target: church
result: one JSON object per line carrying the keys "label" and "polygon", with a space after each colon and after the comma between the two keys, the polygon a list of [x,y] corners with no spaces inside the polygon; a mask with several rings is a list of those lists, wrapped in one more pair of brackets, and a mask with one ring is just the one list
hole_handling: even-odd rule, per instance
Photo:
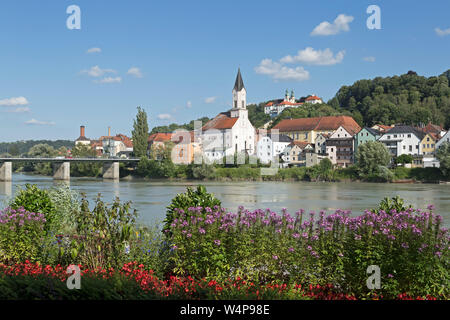
{"label": "church", "polygon": [[246,107],[246,91],[240,70],[239,68],[232,93],[232,109],[221,113],[207,123],[202,127],[201,140],[204,158],[207,162],[220,161],[225,157],[233,157],[235,154],[240,155],[253,155],[255,148],[255,130],[248,118],[248,111]]}

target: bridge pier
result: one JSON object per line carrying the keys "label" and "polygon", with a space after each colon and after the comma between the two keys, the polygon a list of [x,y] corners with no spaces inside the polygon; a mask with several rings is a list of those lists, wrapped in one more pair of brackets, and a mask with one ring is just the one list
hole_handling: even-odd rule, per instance
{"label": "bridge pier", "polygon": [[109,179],[118,180],[119,178],[119,162],[105,162],[103,166],[103,179]]}
{"label": "bridge pier", "polygon": [[0,181],[12,181],[12,162],[6,161],[8,162],[4,162],[0,163]]}
{"label": "bridge pier", "polygon": [[70,180],[70,162],[55,162],[53,165],[53,179],[56,180]]}

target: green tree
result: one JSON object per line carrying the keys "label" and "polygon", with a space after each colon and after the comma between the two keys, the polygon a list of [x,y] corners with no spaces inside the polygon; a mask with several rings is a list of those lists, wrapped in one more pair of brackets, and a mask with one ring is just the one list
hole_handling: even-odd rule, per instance
{"label": "green tree", "polygon": [[[34,158],[50,158],[55,157],[59,154],[53,147],[47,144],[37,144],[30,148],[29,153],[28,151],[27,157]],[[47,162],[48,163],[28,163],[24,166],[26,171],[34,171],[37,173],[45,175],[51,175],[53,171],[52,164]]]}
{"label": "green tree", "polygon": [[380,165],[386,167],[390,162],[390,156],[388,151],[386,147],[382,143],[374,141],[369,141],[359,146],[356,155],[356,160],[359,171],[363,174],[366,175],[377,173]]}
{"label": "green tree", "polygon": [[147,116],[146,112],[140,107],[138,107],[138,112],[135,120],[134,121],[132,134],[133,144],[133,152],[136,157],[141,157],[146,156],[148,144],[148,140],[149,132]]}
{"label": "green tree", "polygon": [[[102,164],[98,163],[86,162],[75,162],[70,165],[71,176],[83,176],[96,177],[102,175]],[[79,144],[72,149],[72,156],[75,158],[92,158],[97,156],[96,151],[92,149],[89,145],[85,145]]]}
{"label": "green tree", "polygon": [[411,155],[403,154],[401,155],[395,159],[395,163],[398,164],[409,164],[413,162],[413,157]]}
{"label": "green tree", "polygon": [[442,144],[438,150],[436,155],[438,159],[440,162],[440,169],[445,177],[450,178],[450,143],[446,142]]}

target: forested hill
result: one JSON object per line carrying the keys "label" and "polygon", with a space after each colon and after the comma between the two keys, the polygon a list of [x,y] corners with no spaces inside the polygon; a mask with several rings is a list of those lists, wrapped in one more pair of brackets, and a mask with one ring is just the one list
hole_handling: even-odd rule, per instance
{"label": "forested hill", "polygon": [[59,149],[60,147],[73,148],[74,146],[74,141],[66,140],[58,140],[54,141],[46,140],[27,140],[29,141],[6,142],[0,142],[0,154],[8,153],[11,155],[15,156],[27,153],[33,146],[40,144],[46,144],[51,146],[55,149]]}
{"label": "forested hill", "polygon": [[426,77],[418,75],[413,70],[403,75],[383,78],[379,77],[369,80],[360,80],[349,86],[342,86],[334,98],[328,101],[329,105],[339,111],[351,112],[357,118],[361,115],[364,125],[370,126],[376,123],[390,124],[399,123],[418,125],[422,123],[426,124],[430,121],[435,124],[445,125],[446,129],[450,127],[450,69],[439,76]]}

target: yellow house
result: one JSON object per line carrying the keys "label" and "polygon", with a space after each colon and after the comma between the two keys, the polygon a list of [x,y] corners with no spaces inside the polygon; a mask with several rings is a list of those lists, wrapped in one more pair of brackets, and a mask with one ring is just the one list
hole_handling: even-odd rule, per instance
{"label": "yellow house", "polygon": [[424,156],[429,155],[434,155],[435,153],[436,143],[437,139],[434,134],[430,133],[427,133],[424,137],[420,143],[420,153],[424,155]]}
{"label": "yellow house", "polygon": [[306,141],[310,143],[315,143],[316,137],[320,134],[331,134],[341,126],[345,127],[350,133],[350,131],[354,133],[359,132],[361,129],[354,119],[348,116],[330,116],[326,117],[303,118],[295,119],[287,119],[283,120],[274,127],[273,130],[279,130],[279,134],[287,135],[295,141]]}

